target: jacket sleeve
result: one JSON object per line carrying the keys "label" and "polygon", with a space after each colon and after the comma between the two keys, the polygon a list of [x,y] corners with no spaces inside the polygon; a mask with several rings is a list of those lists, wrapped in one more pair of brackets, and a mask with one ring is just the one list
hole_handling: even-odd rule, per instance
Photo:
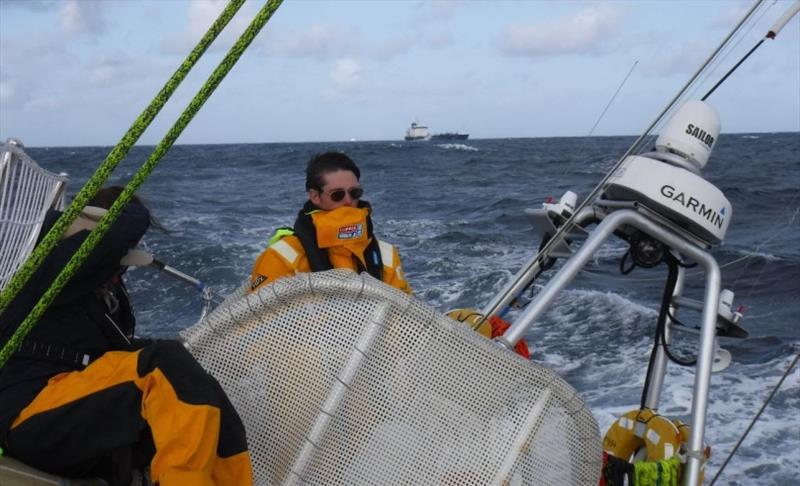
{"label": "jacket sleeve", "polygon": [[296,269],[283,258],[273,247],[269,247],[262,252],[256,260],[251,273],[250,280],[250,291],[253,292],[263,286],[274,282],[278,279],[286,276],[290,276],[296,273]]}

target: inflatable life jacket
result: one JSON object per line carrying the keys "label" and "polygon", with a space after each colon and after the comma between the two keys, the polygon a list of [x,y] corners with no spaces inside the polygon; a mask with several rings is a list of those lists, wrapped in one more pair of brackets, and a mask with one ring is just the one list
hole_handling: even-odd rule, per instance
{"label": "inflatable life jacket", "polygon": [[[300,211],[292,229],[294,235],[300,240],[309,262],[312,272],[329,270],[333,268],[325,249],[320,247],[317,235],[317,229],[314,224],[312,214],[320,210],[308,200]],[[373,225],[370,217],[371,207],[367,201],[359,201],[358,208],[367,210],[366,223],[366,233],[363,237],[371,239],[364,253],[366,264],[365,268],[358,268],[359,272],[366,271],[378,280],[383,280],[383,265],[379,242],[373,235]],[[288,228],[279,228],[286,234]],[[357,264],[361,267],[361,262]]]}
{"label": "inflatable life jacket", "polygon": [[[645,454],[642,460],[648,462],[664,461],[673,459],[689,441],[691,431],[689,426],[679,420],[671,420],[647,408],[629,411],[611,425],[603,440],[604,458],[604,476],[608,466],[619,467],[625,463],[629,466],[632,462],[635,469],[636,463],[634,459],[643,448]],[[710,448],[706,447],[705,454],[706,458],[710,457]],[[703,464],[700,480],[702,482],[704,468]],[[607,483],[601,480],[601,485]]]}

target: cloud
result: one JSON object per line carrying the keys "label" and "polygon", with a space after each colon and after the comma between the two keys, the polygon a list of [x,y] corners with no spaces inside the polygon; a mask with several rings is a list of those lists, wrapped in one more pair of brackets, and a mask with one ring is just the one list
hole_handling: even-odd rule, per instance
{"label": "cloud", "polygon": [[23,108],[27,111],[47,111],[62,107],[64,97],[51,92],[48,92],[40,95],[32,96],[25,102]]}
{"label": "cloud", "polygon": [[5,95],[4,100],[5,108],[21,108],[41,90],[47,89],[48,86],[62,82],[59,76],[62,66],[73,66],[78,62],[67,50],[68,43],[64,33],[60,32],[56,30],[35,32],[36,35],[0,37],[0,72],[2,72],[2,81],[10,92]]}
{"label": "cloud", "polygon": [[8,102],[12,100],[14,95],[14,88],[12,84],[4,81],[0,81],[0,103]]}
{"label": "cloud", "polygon": [[92,62],[86,67],[89,82],[97,86],[117,86],[121,83],[127,83],[147,77],[155,67],[153,60],[143,61],[120,52],[116,52],[107,54]]}
{"label": "cloud", "polygon": [[618,9],[610,5],[596,5],[579,11],[573,15],[555,20],[529,24],[513,24],[507,27],[502,34],[499,42],[501,52],[508,55],[536,57],[540,56],[570,54],[582,54],[600,52],[608,41],[614,36],[621,18]]}
{"label": "cloud", "polygon": [[429,34],[426,39],[428,47],[436,49],[447,47],[453,45],[454,41],[452,33],[449,31],[442,31]]}
{"label": "cloud", "polygon": [[272,29],[267,31],[259,43],[262,50],[269,56],[279,56],[294,59],[311,58],[319,60],[351,58],[367,58],[379,61],[388,61],[417,49],[439,49],[450,45],[454,42],[450,31],[426,32],[420,29],[405,29],[398,33],[388,31],[378,38],[371,38],[367,40],[359,28],[344,25],[326,24],[315,24],[301,29],[291,30]]}
{"label": "cloud", "polygon": [[305,29],[281,32],[269,31],[264,43],[267,53],[294,58],[306,58],[327,59],[358,54],[358,48],[360,44],[360,33],[355,29],[329,24],[315,24]]}
{"label": "cloud", "polygon": [[673,75],[679,75],[683,76],[687,74],[694,73],[697,69],[707,58],[713,48],[707,41],[703,41],[699,39],[689,39],[679,44],[672,44],[668,49],[665,45],[658,55],[643,59],[643,61],[640,72],[646,76],[663,77]]}
{"label": "cloud", "polygon": [[369,48],[367,54],[371,58],[383,61],[387,61],[411,51],[418,41],[414,34],[402,34],[384,40]]}
{"label": "cloud", "polygon": [[739,22],[750,9],[751,6],[745,3],[739,3],[741,4],[728,5],[727,8],[719,10],[717,16],[710,21],[709,26],[710,28],[719,29],[725,29],[730,30]]}
{"label": "cloud", "polygon": [[412,26],[417,26],[422,23],[445,22],[450,20],[456,16],[462,9],[470,4],[463,0],[450,0],[446,1],[421,2],[416,5],[417,12],[412,16],[411,21]]}
{"label": "cloud", "polygon": [[343,58],[336,61],[330,73],[330,85],[323,93],[323,99],[330,101],[340,98],[346,93],[354,91],[359,85],[362,78],[363,67],[358,61],[352,58]]}
{"label": "cloud", "polygon": [[4,8],[19,8],[34,11],[44,11],[49,10],[52,6],[52,1],[44,0],[0,0],[0,5]]}
{"label": "cloud", "polygon": [[[202,37],[216,20],[227,5],[227,0],[191,0],[187,9],[186,27],[172,36],[167,37],[162,43],[161,48],[164,52],[170,54],[185,55],[196,46]],[[227,51],[235,42],[255,15],[256,2],[246,2],[237,13],[209,48],[210,52]]]}
{"label": "cloud", "polygon": [[350,58],[345,58],[337,61],[331,74],[331,78],[334,82],[336,84],[343,87],[348,87],[353,85],[361,79],[362,66],[355,60]]}
{"label": "cloud", "polygon": [[104,6],[104,2],[85,0],[67,0],[63,5],[59,13],[59,21],[63,29],[70,34],[86,34],[97,35],[103,33],[105,29],[105,23],[103,18]]}

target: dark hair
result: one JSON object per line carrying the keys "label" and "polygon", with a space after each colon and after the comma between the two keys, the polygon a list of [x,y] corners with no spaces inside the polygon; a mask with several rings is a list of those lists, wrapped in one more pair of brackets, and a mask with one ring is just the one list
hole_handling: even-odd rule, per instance
{"label": "dark hair", "polygon": [[313,156],[309,162],[306,169],[306,190],[314,189],[320,191],[324,183],[323,178],[325,174],[341,170],[350,171],[355,175],[358,181],[360,178],[360,171],[352,159],[344,153],[331,151]]}

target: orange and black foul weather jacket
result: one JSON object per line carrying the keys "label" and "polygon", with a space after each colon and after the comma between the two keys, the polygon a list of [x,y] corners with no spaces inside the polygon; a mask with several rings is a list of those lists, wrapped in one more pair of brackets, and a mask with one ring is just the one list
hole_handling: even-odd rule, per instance
{"label": "orange and black foul weather jacket", "polygon": [[377,239],[374,235],[370,216],[371,208],[367,202],[361,200],[357,208],[341,207],[331,211],[323,211],[308,201],[299,213],[293,228],[280,228],[270,242],[270,246],[260,254],[255,263],[251,275],[251,292],[280,278],[298,273],[314,272],[340,268],[350,269],[356,272],[367,272],[374,277],[409,294],[411,289],[403,273],[399,252],[393,245]]}
{"label": "orange and black foul weather jacket", "polygon": [[[149,213],[143,206],[130,202],[85,263],[56,298],[18,350],[0,370],[0,443],[6,453],[44,471],[68,477],[100,476],[113,484],[127,484],[133,467],[150,465],[152,479],[162,486],[181,485],[252,484],[252,475],[244,427],[221,387],[178,342],[134,340],[134,318],[121,277],[120,259],[137,244],[149,225]],[[29,282],[0,317],[0,337],[6,341],[90,232],[84,229],[60,241]],[[50,225],[58,214],[49,215]]]}

